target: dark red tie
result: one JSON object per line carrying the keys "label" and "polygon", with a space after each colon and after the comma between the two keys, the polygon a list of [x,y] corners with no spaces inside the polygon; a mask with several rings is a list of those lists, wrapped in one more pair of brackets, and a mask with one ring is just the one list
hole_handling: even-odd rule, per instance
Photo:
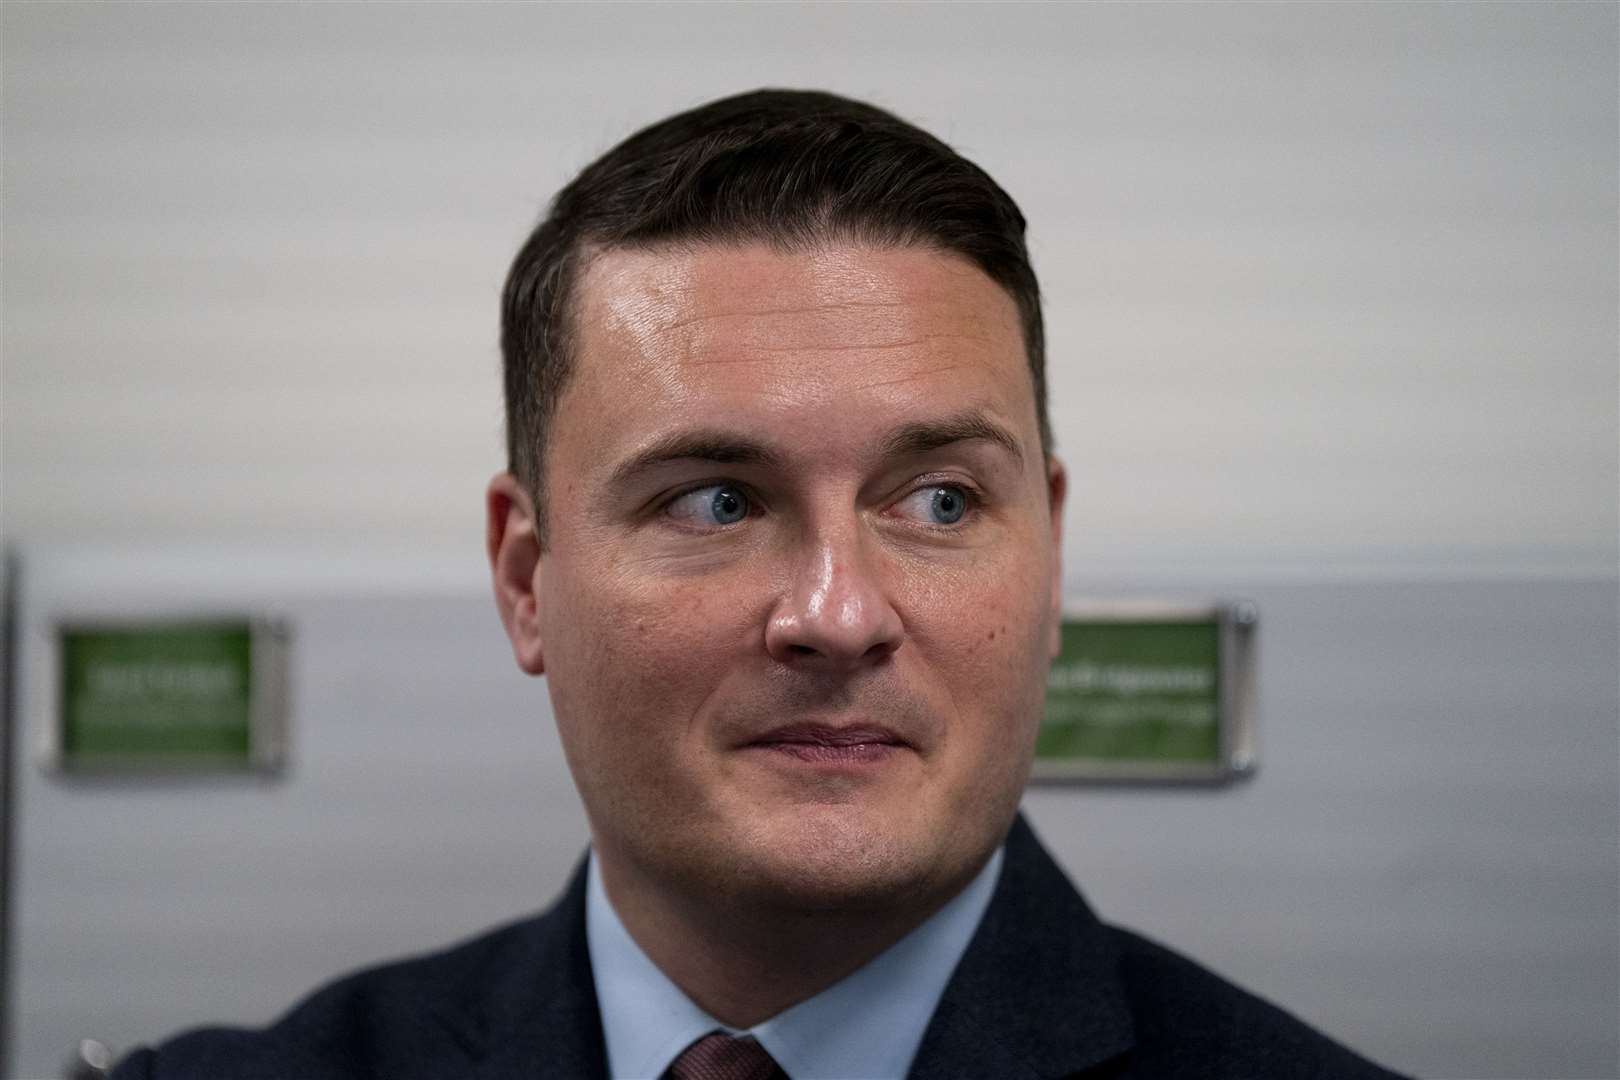
{"label": "dark red tie", "polygon": [[666,1074],[671,1080],[782,1080],[786,1077],[766,1050],[753,1038],[737,1038],[718,1031],[701,1038],[692,1044],[675,1059]]}

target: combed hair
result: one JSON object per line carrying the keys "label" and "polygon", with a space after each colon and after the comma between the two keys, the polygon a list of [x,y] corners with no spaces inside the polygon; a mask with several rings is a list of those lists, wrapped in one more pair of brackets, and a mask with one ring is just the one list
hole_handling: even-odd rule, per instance
{"label": "combed hair", "polygon": [[1025,219],[1010,196],[984,171],[929,134],[872,105],[818,91],[760,90],[715,101],[661,121],[630,136],[589,166],[559,193],[514,260],[503,291],[502,328],[508,467],[534,498],[540,528],[544,528],[544,462],[550,422],[572,371],[570,293],[585,258],[599,250],[757,241],[788,252],[843,241],[886,247],[916,246],[954,253],[971,261],[1012,296],[1020,314],[1043,450],[1051,452],[1044,372],[1044,336],[1038,285],[1025,245]]}

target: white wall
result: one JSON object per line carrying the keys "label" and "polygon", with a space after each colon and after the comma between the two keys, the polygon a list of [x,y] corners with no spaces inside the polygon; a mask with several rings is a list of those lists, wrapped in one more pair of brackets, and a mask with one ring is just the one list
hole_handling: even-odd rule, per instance
{"label": "white wall", "polygon": [[401,537],[477,546],[480,485],[500,463],[495,297],[507,263],[550,192],[619,136],[678,107],[760,84],[815,85],[873,98],[936,130],[995,173],[1025,206],[1048,302],[1056,428],[1076,480],[1068,563],[1142,578],[1185,566],[1388,573],[1613,573],[1617,555],[1616,7],[1612,4],[865,6],[78,5],[4,4],[4,533],[9,536]]}

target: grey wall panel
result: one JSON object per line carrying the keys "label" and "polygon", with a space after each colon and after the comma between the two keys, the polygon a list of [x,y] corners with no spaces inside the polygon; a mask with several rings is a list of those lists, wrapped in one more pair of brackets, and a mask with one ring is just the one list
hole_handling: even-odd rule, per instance
{"label": "grey wall panel", "polygon": [[[1599,582],[1227,585],[1217,591],[1251,596],[1262,606],[1261,770],[1249,784],[1218,790],[1036,788],[1025,803],[1038,828],[1103,915],[1175,944],[1387,1063],[1433,1077],[1611,1076],[1615,1074],[1620,860],[1616,583]],[[538,907],[562,884],[586,834],[551,724],[543,684],[517,674],[488,602],[478,591],[315,594],[291,588],[279,603],[296,625],[293,768],[280,781],[70,784],[20,765],[13,1075],[44,1075],[85,1035],[123,1046],[202,1021],[264,1022],[322,979],[352,966],[435,946]]]}
{"label": "grey wall panel", "polygon": [[439,944],[538,908],[562,885],[583,847],[587,832],[552,729],[544,684],[517,673],[491,607],[482,597],[461,599],[291,598],[279,606],[294,625],[293,762],[280,779],[165,781],[63,780],[23,763],[19,769],[14,1075],[45,1076],[83,1036],[123,1045],[187,1024],[209,1021],[265,1022],[320,980],[357,965]]}
{"label": "grey wall panel", "polygon": [[1036,790],[1027,800],[1032,816],[1104,915],[1176,944],[1376,1056],[1423,1075],[1452,1077],[1609,1076],[1620,1072],[1616,1017],[1620,1015],[1620,647],[1614,582],[1229,585],[1261,607],[1260,772],[1251,784],[1222,792]]}

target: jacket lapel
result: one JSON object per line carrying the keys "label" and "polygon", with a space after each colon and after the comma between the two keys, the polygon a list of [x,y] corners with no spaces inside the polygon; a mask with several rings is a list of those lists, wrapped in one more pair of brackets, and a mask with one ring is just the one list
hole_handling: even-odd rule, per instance
{"label": "jacket lapel", "polygon": [[986,914],[951,980],[930,1023],[910,1073],[914,1079],[997,1076],[1015,1078],[1065,1077],[1095,1069],[1105,1075],[1134,1044],[1130,1012],[1118,974],[1116,953],[1104,927],[1042,847],[1020,813],[1009,833],[1001,878]]}
{"label": "jacket lapel", "polygon": [[[1117,972],[1117,956],[1104,928],[1019,815],[1009,833],[1002,874],[989,908],[931,1019],[910,1074],[915,1080],[996,1077],[1018,1080],[1071,1076],[1093,1070],[1106,1076],[1134,1044],[1130,1014]],[[438,1015],[467,1062],[453,1073],[478,1080],[596,1080],[606,1076],[606,1055],[585,935],[585,878],[583,862],[557,904],[541,917],[519,926],[451,989]]]}
{"label": "jacket lapel", "polygon": [[585,934],[585,868],[582,860],[564,894],[548,912],[515,930],[515,938],[504,948],[492,951],[489,963],[477,969],[459,984],[440,1016],[469,1056],[469,1066],[453,1074],[477,1080],[597,1080],[606,1076],[606,1055]]}

